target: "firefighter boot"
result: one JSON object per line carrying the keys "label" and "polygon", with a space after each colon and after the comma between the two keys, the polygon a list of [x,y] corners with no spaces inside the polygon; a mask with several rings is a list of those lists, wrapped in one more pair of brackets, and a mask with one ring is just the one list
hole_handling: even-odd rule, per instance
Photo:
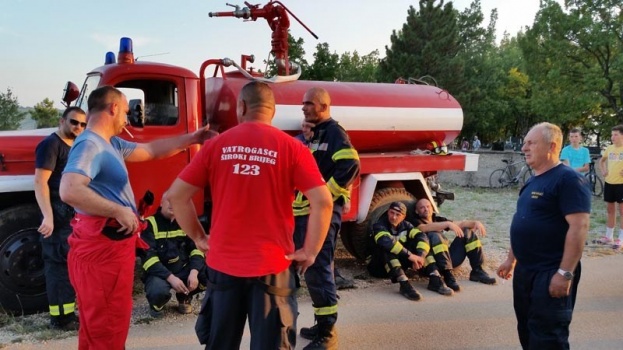
{"label": "firefighter boot", "polygon": [[350,289],[355,288],[355,286],[354,281],[345,277],[341,275],[336,267],[335,269],[334,267],[334,277],[337,291],[338,290]]}
{"label": "firefighter boot", "polygon": [[187,299],[183,299],[178,302],[178,312],[181,314],[189,314],[193,312],[193,309],[191,303],[192,298],[185,298]]}
{"label": "firefighter boot", "polygon": [[[329,317],[325,316],[318,316],[318,322],[315,326],[317,331],[316,335],[308,345],[303,348],[303,350],[338,350],[338,345],[337,332],[335,324],[329,322]],[[336,315],[329,315],[332,319]]]}
{"label": "firefighter boot", "polygon": [[447,287],[443,281],[442,282],[441,276],[437,273],[435,274],[431,274],[429,277],[429,283],[427,288],[430,290],[446,296],[452,296],[453,294],[453,290]]}
{"label": "firefighter boot", "polygon": [[318,324],[313,325],[315,326],[309,327],[302,327],[300,331],[300,336],[305,339],[311,340],[315,338],[318,332]]}
{"label": "firefighter boot", "polygon": [[480,282],[486,284],[493,285],[497,283],[497,281],[494,277],[490,277],[482,268],[481,266],[478,267],[473,269],[470,274],[470,281]]}
{"label": "firefighter boot", "polygon": [[417,301],[421,300],[421,296],[414,288],[410,283],[409,281],[400,281],[400,294],[404,296],[408,299],[410,300]]}
{"label": "firefighter boot", "polygon": [[458,292],[462,289],[461,288],[452,272],[453,271],[449,269],[443,271],[443,275],[445,282],[446,285],[453,290],[453,291]]}
{"label": "firefighter boot", "polygon": [[50,320],[49,328],[51,329],[63,331],[77,331],[79,328],[79,322],[78,318],[74,313],[69,314],[61,316],[52,316]]}

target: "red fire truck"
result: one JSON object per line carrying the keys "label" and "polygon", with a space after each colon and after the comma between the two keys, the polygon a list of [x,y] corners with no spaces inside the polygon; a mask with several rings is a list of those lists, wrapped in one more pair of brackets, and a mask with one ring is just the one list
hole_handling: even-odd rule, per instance
{"label": "red fire truck", "polygon": [[[428,198],[436,205],[454,196],[450,193],[443,192],[435,181],[437,172],[450,170],[477,171],[478,155],[442,152],[440,147],[453,141],[462,129],[463,117],[460,105],[448,92],[438,87],[398,80],[396,84],[299,81],[300,68],[287,59],[287,31],[289,10],[278,1],[272,1],[262,7],[250,5],[228,12],[210,13],[211,16],[229,16],[253,20],[265,18],[273,30],[272,49],[279,74],[268,79],[247,66],[252,56],[242,55],[240,63],[228,58],[206,60],[201,66],[198,75],[185,68],[160,63],[135,61],[130,38],[122,38],[118,55],[107,53],[104,65],[89,72],[81,88],[70,82],[66,85],[63,100],[86,109],[86,102],[91,90],[104,85],[113,85],[125,93],[130,103],[128,131],[120,136],[126,139],[141,142],[192,132],[209,123],[213,130],[224,131],[236,125],[236,100],[242,86],[254,78],[269,82],[275,94],[277,105],[274,125],[293,135],[298,134],[303,117],[301,107],[302,97],[308,88],[319,86],[330,92],[332,115],[347,131],[360,156],[361,172],[352,189],[351,210],[344,215],[341,239],[347,250],[358,259],[365,259],[370,227],[387,208],[390,202],[398,200],[411,205],[416,198]],[[0,132],[0,305],[6,311],[16,313],[31,313],[46,309],[45,283],[37,228],[40,223],[40,213],[35,200],[33,186],[35,145],[55,129]],[[198,146],[166,159],[142,163],[129,163],[130,180],[137,199],[150,189],[157,200],[198,150]],[[194,198],[199,215],[209,217],[210,209],[209,193]]]}

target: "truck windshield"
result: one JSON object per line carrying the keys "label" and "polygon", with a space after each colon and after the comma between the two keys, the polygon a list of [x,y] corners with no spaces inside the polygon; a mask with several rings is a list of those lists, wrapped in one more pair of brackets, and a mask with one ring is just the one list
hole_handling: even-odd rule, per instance
{"label": "truck windshield", "polygon": [[99,74],[94,75],[88,75],[81,89],[79,97],[76,101],[75,106],[80,107],[83,111],[88,111],[88,105],[87,103],[88,97],[92,91],[98,87],[99,82],[101,78]]}

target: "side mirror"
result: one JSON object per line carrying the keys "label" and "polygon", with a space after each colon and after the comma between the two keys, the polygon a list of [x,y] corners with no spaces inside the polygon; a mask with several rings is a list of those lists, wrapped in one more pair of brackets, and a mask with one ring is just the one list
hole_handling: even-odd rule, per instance
{"label": "side mirror", "polygon": [[64,103],[65,107],[69,107],[70,103],[77,99],[80,93],[77,87],[73,82],[69,81],[68,81],[63,91],[62,100]]}
{"label": "side mirror", "polygon": [[129,102],[129,107],[128,120],[131,126],[140,128],[144,128],[144,104],[142,99],[131,99]]}

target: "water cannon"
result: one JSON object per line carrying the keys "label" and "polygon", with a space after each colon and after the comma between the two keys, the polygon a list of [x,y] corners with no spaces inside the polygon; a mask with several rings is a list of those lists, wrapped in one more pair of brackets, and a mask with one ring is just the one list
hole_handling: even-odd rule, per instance
{"label": "water cannon", "polygon": [[248,6],[241,9],[240,6],[231,4],[226,2],[226,6],[234,7],[235,9],[234,11],[226,12],[209,12],[209,17],[232,17],[247,19],[251,18],[251,11],[249,7],[257,8],[260,5],[250,5],[246,2],[244,3]]}
{"label": "water cannon", "polygon": [[288,13],[315,38],[319,37],[314,33],[284,5],[279,1],[272,0],[262,7],[259,5],[252,5],[245,0],[246,7],[241,8],[240,6],[226,3],[227,6],[234,7],[235,11],[217,12],[210,12],[208,17],[231,17],[242,18],[246,20],[256,21],[259,18],[265,18],[272,31],[271,42],[272,47],[271,52],[275,58],[276,63],[279,75],[290,75],[290,70],[294,70],[298,69],[298,65],[290,63],[288,56],[288,31],[290,24]]}

